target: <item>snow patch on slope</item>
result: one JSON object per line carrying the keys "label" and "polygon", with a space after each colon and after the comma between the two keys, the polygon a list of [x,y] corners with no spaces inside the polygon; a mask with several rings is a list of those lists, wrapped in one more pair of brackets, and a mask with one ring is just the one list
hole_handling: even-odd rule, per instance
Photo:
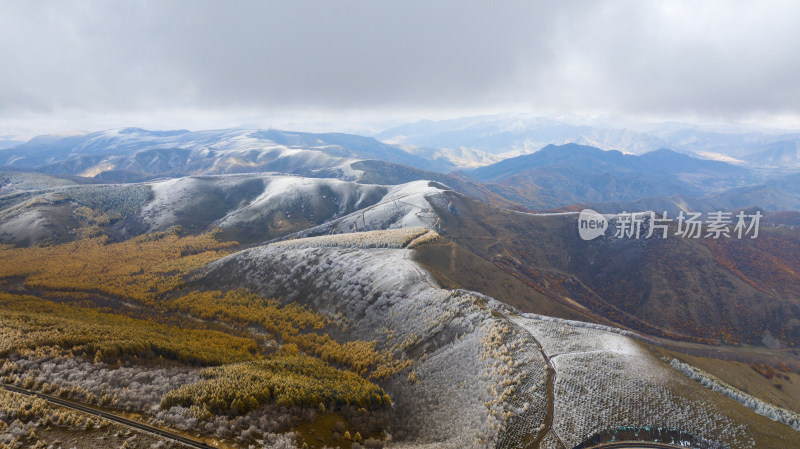
{"label": "snow patch on slope", "polygon": [[[721,442],[734,449],[754,446],[744,408],[728,409],[720,406],[719,398],[675,370],[624,331],[613,328],[534,315],[514,315],[509,308],[486,296],[462,290],[450,291],[438,288],[424,269],[407,258],[408,249],[302,246],[287,242],[247,250],[209,264],[204,283],[245,286],[267,296],[303,303],[343,323],[348,337],[375,341],[413,360],[418,382],[410,383],[403,374],[392,378],[383,385],[393,397],[399,422],[392,425],[400,447],[487,447],[514,448],[524,435],[542,430],[546,410],[545,360],[538,355],[537,340],[555,368],[554,431],[570,448],[595,433],[617,426],[660,426],[681,429],[708,440]],[[506,322],[492,310],[506,311],[515,326],[510,326],[501,346],[486,352],[485,339]],[[499,394],[513,387],[513,398],[494,409]],[[407,192],[428,191],[426,186],[408,186]],[[487,353],[501,356],[481,360]],[[347,235],[331,237],[347,240]],[[487,413],[500,419],[494,422]]]}
{"label": "snow patch on slope", "polygon": [[486,448],[494,446],[497,431],[491,428],[484,402],[490,399],[488,392],[495,380],[481,375],[494,360],[482,358],[482,339],[492,318],[489,311],[476,306],[476,297],[466,292],[452,292],[435,287],[419,266],[407,259],[407,249],[322,247],[294,246],[287,242],[247,250],[212,263],[203,279],[207,282],[246,286],[265,296],[303,303],[341,322],[346,330],[346,338],[376,340],[381,347],[392,348],[396,357],[412,359],[417,382],[409,382],[406,371],[383,383],[392,397],[396,420],[392,425],[394,440],[416,445],[434,444],[438,448]]}
{"label": "snow patch on slope", "polygon": [[273,215],[277,213],[285,220],[310,220],[320,222],[337,218],[374,203],[384,196],[388,189],[384,186],[360,184],[327,178],[307,178],[290,175],[247,174],[243,175],[227,175],[187,177],[152,183],[153,200],[142,210],[142,220],[150,230],[161,230],[180,222],[181,218],[205,217],[205,228],[218,226],[224,229],[238,226],[263,227],[268,226]]}
{"label": "snow patch on slope", "polygon": [[374,195],[380,195],[385,189],[379,186],[361,185],[334,179],[304,178],[295,176],[267,176],[263,177],[266,187],[262,194],[245,206],[232,211],[219,221],[219,226],[223,228],[245,222],[253,222],[265,217],[272,211],[284,209],[289,216],[293,208],[299,203],[306,203],[311,204],[320,200],[329,200],[328,195],[333,195],[332,199],[338,206],[337,215],[346,213],[350,208],[358,209],[369,203]]}
{"label": "snow patch on slope", "polygon": [[143,208],[141,213],[144,222],[148,224],[151,229],[162,229],[169,226],[176,221],[176,213],[180,205],[184,204],[192,200],[193,193],[197,191],[197,186],[201,181],[196,178],[188,177],[186,178],[178,178],[150,184],[153,200]]}
{"label": "snow patch on slope", "polygon": [[50,233],[51,222],[39,211],[35,210],[26,210],[17,215],[3,220],[0,224],[0,242],[9,243],[37,242]]}
{"label": "snow patch on slope", "polygon": [[693,434],[712,441],[724,441],[732,447],[752,447],[752,441],[746,429],[737,423],[705,392],[691,387],[689,383],[627,332],[605,326],[546,317],[530,314],[511,319],[534,336],[550,359],[556,373],[554,430],[570,447],[595,434],[616,426],[631,425],[636,427],[655,426],[686,430]]}
{"label": "snow patch on slope", "polygon": [[442,194],[447,187],[431,181],[414,181],[405,184],[389,187],[386,195],[378,202],[341,218],[297,233],[294,237],[302,237],[326,234],[338,234],[370,230],[422,227],[434,229],[438,223],[439,218],[432,205],[446,202]]}

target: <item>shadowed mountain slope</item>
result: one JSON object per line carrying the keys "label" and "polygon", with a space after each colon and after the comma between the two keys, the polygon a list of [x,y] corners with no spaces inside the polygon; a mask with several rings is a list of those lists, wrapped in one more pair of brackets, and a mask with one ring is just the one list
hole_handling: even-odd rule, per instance
{"label": "shadowed mountain slope", "polygon": [[746,184],[751,184],[760,178],[746,169],[723,162],[697,159],[668,150],[659,150],[639,156],[574,144],[568,144],[560,146],[548,145],[535,153],[516,157],[473,170],[469,175],[471,179],[489,184],[488,188],[499,195],[533,209],[545,209],[583,202],[632,201],[647,197],[680,195],[694,197],[701,197],[710,192],[716,192]]}
{"label": "shadowed mountain slope", "polygon": [[[782,228],[762,228],[760,238],[739,240],[685,239],[674,237],[666,239],[619,239],[608,236],[587,242],[578,238],[576,214],[534,215],[496,209],[478,201],[453,193],[447,193],[448,207],[437,206],[440,233],[470,252],[576,313],[586,315],[588,320],[612,322],[653,335],[696,341],[760,344],[768,332],[790,347],[800,344],[800,304],[796,299],[800,290],[800,262],[796,256],[800,242],[798,231]],[[540,297],[529,294],[533,301],[527,308],[516,294],[502,295],[503,288],[494,285],[492,293],[524,310],[536,312],[542,307]]]}

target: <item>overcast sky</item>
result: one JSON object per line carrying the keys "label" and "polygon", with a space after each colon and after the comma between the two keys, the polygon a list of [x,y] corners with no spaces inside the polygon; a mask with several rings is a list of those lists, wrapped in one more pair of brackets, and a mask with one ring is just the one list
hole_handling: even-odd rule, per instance
{"label": "overcast sky", "polygon": [[127,126],[207,128],[247,122],[316,121],[347,122],[428,118],[515,111],[551,116],[592,115],[668,120],[753,122],[800,129],[800,1],[565,1],[551,2],[393,1],[168,1],[0,1],[0,135],[32,129],[49,131]]}

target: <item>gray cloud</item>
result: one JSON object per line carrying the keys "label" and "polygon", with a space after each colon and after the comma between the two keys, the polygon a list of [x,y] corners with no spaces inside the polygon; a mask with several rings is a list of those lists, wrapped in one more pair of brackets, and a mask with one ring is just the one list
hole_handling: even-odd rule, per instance
{"label": "gray cloud", "polygon": [[379,111],[526,110],[559,113],[603,113],[632,116],[738,118],[761,114],[800,115],[800,29],[795,22],[800,13],[798,2],[588,1],[545,2],[383,1],[248,2],[158,1],[136,2],[56,2],[0,1],[0,119],[30,116],[143,113],[176,109],[204,111],[247,111],[251,114],[304,110],[336,112],[358,110]]}

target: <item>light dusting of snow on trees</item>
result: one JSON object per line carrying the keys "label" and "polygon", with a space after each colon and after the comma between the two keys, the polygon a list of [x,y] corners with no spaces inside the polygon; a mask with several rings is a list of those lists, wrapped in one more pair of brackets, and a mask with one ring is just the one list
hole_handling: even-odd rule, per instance
{"label": "light dusting of snow on trees", "polygon": [[428,229],[420,227],[413,228],[404,228],[392,230],[380,231],[372,231],[303,238],[283,241],[271,244],[275,246],[290,248],[313,247],[370,248],[402,248],[406,246],[411,242],[424,234],[428,234]]}
{"label": "light dusting of snow on trees", "polygon": [[[517,447],[535,435],[542,437],[542,447],[557,447],[559,439],[569,446],[577,444],[593,434],[619,426],[646,426],[681,429],[710,441],[719,441],[732,448],[751,448],[754,444],[747,427],[728,410],[722,410],[713,394],[679,373],[625,331],[599,325],[511,312],[510,308],[480,294],[464,291],[448,291],[436,288],[426,272],[405,256],[408,249],[376,248],[374,243],[354,244],[352,240],[366,237],[338,235],[304,242],[293,241],[244,251],[210,264],[204,280],[214,286],[227,283],[246,286],[262,294],[309,305],[342,324],[347,338],[375,340],[393,350],[396,357],[414,360],[409,372],[390,378],[381,385],[391,394],[395,405],[395,440],[425,444],[437,442],[446,447]],[[555,369],[553,429],[549,432],[544,428],[548,402],[546,364],[533,339],[539,342]],[[492,310],[510,313],[509,322],[493,314]]]}
{"label": "light dusting of snow on trees", "polygon": [[158,368],[145,370],[138,367],[122,367],[112,370],[104,363],[92,363],[81,358],[31,357],[7,360],[0,370],[0,376],[4,381],[21,386],[28,385],[49,394],[66,397],[87,403],[105,406],[126,411],[157,409],[163,395],[169,391],[187,383],[197,382],[200,378],[200,368]]}
{"label": "light dusting of snow on trees", "polygon": [[742,391],[728,384],[714,376],[690,365],[673,358],[669,362],[671,366],[687,376],[713,391],[732,399],[753,410],[761,415],[778,422],[788,425],[796,430],[800,431],[800,415],[789,410],[769,404]]}
{"label": "light dusting of snow on trees", "polygon": [[424,227],[430,229],[435,229],[439,219],[434,210],[433,205],[448,207],[449,205],[442,192],[448,188],[442,184],[426,181],[416,181],[390,187],[386,195],[373,205],[366,207],[337,219],[332,220],[321,225],[306,229],[295,234],[294,237],[305,237],[326,234],[338,234],[349,233],[367,230],[380,230],[404,228]]}
{"label": "light dusting of snow on trees", "polygon": [[551,359],[556,371],[554,431],[569,445],[575,445],[594,434],[616,426],[657,427],[681,429],[712,441],[721,441],[733,448],[749,448],[754,444],[745,427],[736,423],[706,395],[696,393],[697,389],[686,384],[688,380],[680,376],[637,341],[616,330],[603,326],[587,324],[576,325],[570,321],[528,315],[513,319],[534,335]]}
{"label": "light dusting of snow on trees", "polygon": [[[518,313],[488,297],[470,291],[439,289],[429,274],[408,257],[415,240],[439,238],[428,226],[293,239],[247,250],[213,262],[192,281],[197,288],[247,288],[265,297],[306,305],[338,324],[330,329],[338,341],[376,341],[380,349],[390,351],[395,359],[408,362],[408,368],[379,382],[392,399],[390,427],[393,448],[518,448],[538,441],[541,448],[570,447],[599,432],[618,426],[647,426],[682,429],[703,438],[723,443],[733,449],[755,447],[747,427],[715,401],[715,390],[761,413],[797,428],[796,416],[782,416],[780,410],[736,396],[737,392],[717,380],[679,361],[665,362],[627,332],[598,325]],[[40,356],[10,358],[0,369],[3,381],[121,410],[144,410],[152,423],[249,442],[261,434],[259,443],[271,447],[290,447],[295,441],[293,434],[276,435],[278,431],[292,426],[294,418],[312,421],[314,410],[266,406],[237,417],[218,416],[200,421],[190,409],[178,405],[162,411],[158,406],[165,392],[200,380],[198,368],[116,368],[85,360]],[[428,184],[413,187],[420,192],[418,211],[431,199]],[[551,429],[548,424],[550,386],[554,397]]]}
{"label": "light dusting of snow on trees", "polygon": [[[396,241],[392,246],[400,246],[427,232],[425,228],[407,230],[378,233],[365,245],[360,235],[339,235],[321,238],[325,248],[291,241],[246,251],[210,264],[205,282],[222,282],[245,286],[267,297],[278,297],[306,304],[336,320],[346,329],[346,338],[375,340],[394,352],[396,358],[414,360],[409,371],[388,379],[383,385],[393,398],[394,418],[392,425],[393,439],[420,443],[437,442],[451,448],[494,447],[499,429],[516,408],[521,413],[526,404],[513,401],[507,394],[496,408],[485,405],[499,399],[491,393],[503,394],[511,385],[503,380],[515,380],[516,375],[513,370],[490,376],[495,363],[509,363],[507,357],[498,360],[499,353],[485,353],[482,341],[495,321],[489,310],[476,305],[477,296],[461,291],[451,291],[435,288],[418,266],[406,258],[406,249],[374,248],[376,242]],[[355,246],[353,239],[363,243]]]}

